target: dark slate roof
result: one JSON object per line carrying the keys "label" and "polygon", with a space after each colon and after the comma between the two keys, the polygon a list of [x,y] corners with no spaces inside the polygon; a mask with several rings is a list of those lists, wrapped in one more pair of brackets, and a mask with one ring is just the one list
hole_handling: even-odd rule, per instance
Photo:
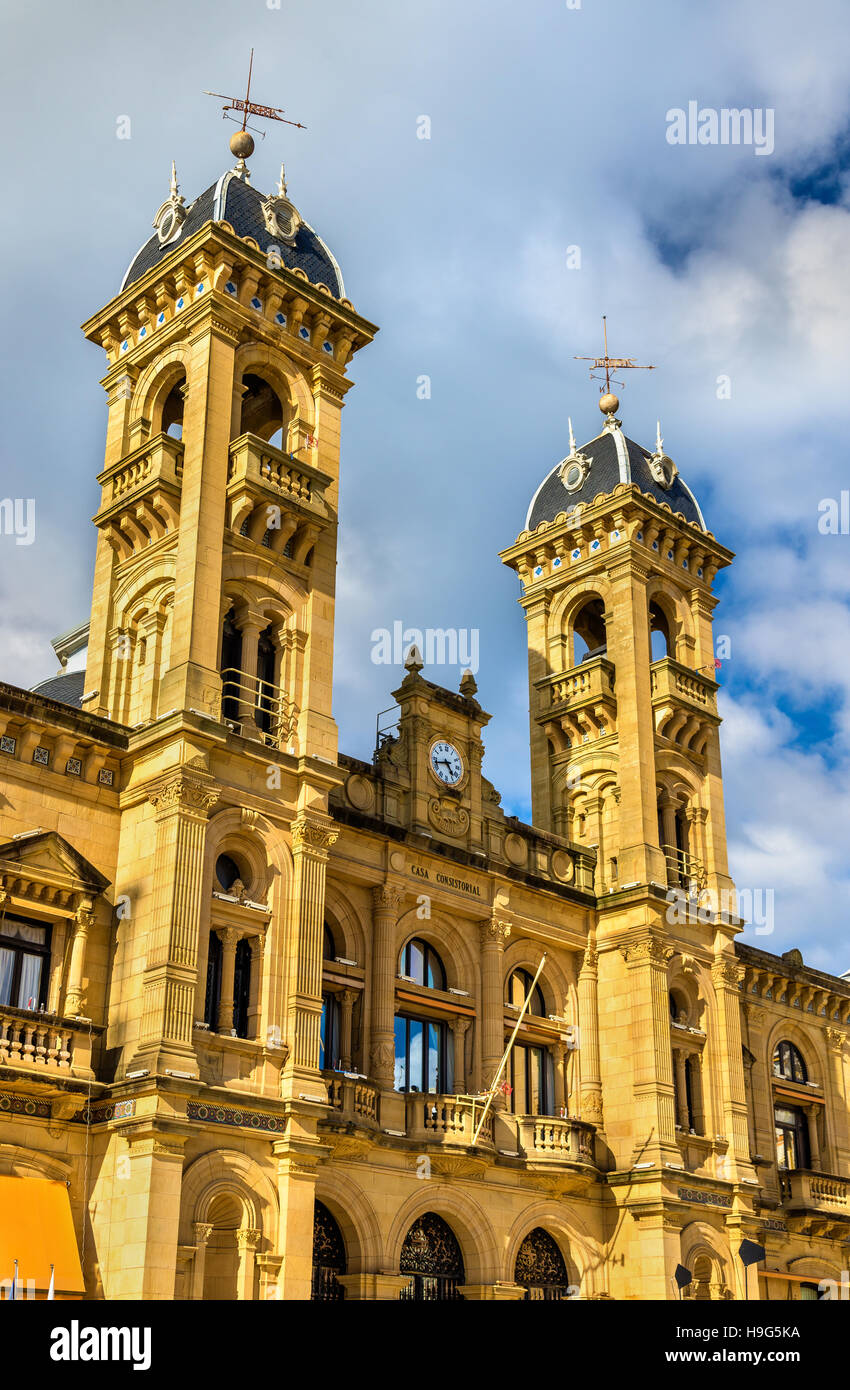
{"label": "dark slate roof", "polygon": [[76,708],[81,708],[81,700],[84,692],[85,670],[63,673],[45,680],[33,687],[32,691]]}
{"label": "dark slate roof", "polygon": [[648,466],[649,452],[617,430],[604,432],[595,439],[581,446],[579,451],[592,461],[583,485],[574,491],[568,491],[559,477],[560,462],[546,477],[534,497],[530,506],[525,529],[532,531],[542,522],[549,522],[578,503],[590,504],[598,494],[610,494],[620,482],[632,482],[659,501],[668,504],[674,513],[681,512],[689,522],[707,530],[698,505],[689,489],[678,475],[666,491],[653,477]]}
{"label": "dark slate roof", "polygon": [[340,270],[329,250],[314,230],[302,221],[293,246],[289,246],[272,236],[266,228],[260,208],[264,195],[231,170],[226,173],[190,205],[178,238],[163,246],[155,233],[141,248],[131,263],[122,283],[122,289],[137,280],[207,223],[211,221],[227,221],[239,237],[251,236],[265,253],[272,244],[279,248],[281,261],[289,269],[301,269],[312,284],[324,283],[338,299],[344,296],[344,287]]}

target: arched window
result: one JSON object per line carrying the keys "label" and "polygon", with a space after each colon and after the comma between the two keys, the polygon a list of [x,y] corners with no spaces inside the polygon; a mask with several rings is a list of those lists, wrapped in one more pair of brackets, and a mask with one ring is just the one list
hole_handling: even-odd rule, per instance
{"label": "arched window", "polygon": [[263,733],[278,732],[273,726],[277,721],[277,703],[275,697],[275,682],[276,650],[273,638],[271,624],[259,635],[257,659],[257,695],[256,720],[258,726]]}
{"label": "arched window", "polygon": [[248,373],[243,376],[242,382],[244,389],[242,398],[239,434],[251,433],[268,442],[275,437],[279,437],[285,422],[285,414],[283,405],[277,393],[270,384],[258,375]]}
{"label": "arched window", "polygon": [[211,1032],[220,1032],[242,1038],[249,1037],[249,1013],[251,993],[251,940],[244,937],[236,943],[233,961],[233,989],[231,1021],[227,1021],[227,1009],[222,1014],[222,1003],[230,1004],[222,999],[222,990],[225,979],[224,960],[224,946],[218,931],[213,930],[209,937],[204,1015],[204,1019]]}
{"label": "arched window", "polygon": [[804,1085],[808,1080],[807,1069],[803,1058],[798,1048],[791,1041],[783,1040],[776,1047],[773,1058],[773,1072],[775,1076]]}
{"label": "arched window", "polygon": [[[509,976],[507,990],[507,1003],[521,1009],[524,1001],[531,988],[534,978],[528,970],[522,969],[517,969]],[[546,1017],[547,1013],[540,985],[535,985],[526,1014],[541,1017]]]}
{"label": "arched window", "polygon": [[564,1301],[570,1297],[569,1277],[563,1257],[555,1241],[544,1229],[536,1227],[525,1237],[518,1251],[515,1265],[514,1282],[526,1288],[525,1301]]}
{"label": "arched window", "polygon": [[337,955],[333,932],[330,926],[325,921],[323,929],[323,959],[334,961]]}
{"label": "arched window", "polygon": [[316,1301],[343,1301],[346,1291],[337,1276],[345,1273],[347,1268],[345,1245],[338,1225],[331,1213],[318,1199],[314,1207],[312,1274],[311,1300]]}
{"label": "arched window", "polygon": [[399,974],[420,985],[443,990],[446,988],[446,975],[441,959],[435,950],[424,940],[413,938],[402,950],[399,961]]}
{"label": "arched window", "polygon": [[220,890],[225,893],[229,893],[237,881],[241,881],[242,877],[239,865],[230,855],[222,854],[216,859],[215,873],[217,884]]}
{"label": "arched window", "polygon": [[464,1264],[459,1244],[449,1225],[437,1213],[427,1212],[412,1225],[405,1238],[400,1257],[400,1273],[410,1275],[410,1283],[399,1295],[400,1300],[419,1301],[448,1301],[462,1299],[458,1286],[464,1282]]}
{"label": "arched window", "polygon": [[654,662],[673,655],[668,618],[663,609],[655,602],[650,602],[649,609],[651,653],[651,660]]}
{"label": "arched window", "polygon": [[573,620],[573,665],[577,666],[583,662],[606,654],[607,646],[604,605],[601,598],[591,598],[582,607]]}
{"label": "arched window", "polygon": [[171,389],[163,404],[161,424],[161,432],[182,441],[184,408],[184,394],[186,387],[185,377]]}

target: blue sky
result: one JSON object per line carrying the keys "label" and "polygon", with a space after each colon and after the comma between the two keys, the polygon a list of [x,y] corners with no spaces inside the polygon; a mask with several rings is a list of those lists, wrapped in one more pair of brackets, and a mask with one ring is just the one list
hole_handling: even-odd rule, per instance
{"label": "blue sky", "polygon": [[[356,358],[344,415],[336,695],[342,749],[368,758],[378,712],[399,674],[370,660],[372,629],[404,625],[480,629],[479,697],[489,712],[486,770],[512,811],[529,816],[525,637],[515,578],[496,557],[518,534],[537,483],[566,452],[568,414],[581,441],[597,433],[596,388],[574,356],[600,350],[600,316],[607,312],[612,350],[659,366],[627,381],[620,414],[631,437],[652,443],[659,415],[667,448],[701,501],[710,527],[740,557],[721,583],[716,629],[733,643],[722,673],[723,747],[731,863],[740,885],[775,892],[775,932],[750,939],[774,952],[798,945],[809,963],[838,972],[850,969],[848,826],[850,822],[850,537],[818,533],[818,501],[850,487],[847,455],[850,209],[848,195],[850,29],[842,3],[657,3],[472,0],[281,1],[157,0],[132,9],[83,0],[71,7],[7,5],[4,22],[8,61],[3,93],[7,191],[3,203],[3,495],[37,498],[37,543],[25,548],[0,536],[0,677],[25,686],[54,670],[49,640],[88,611],[105,412],[102,355],[82,339],[77,325],[112,296],[167,192],[171,158],[189,201],[231,164],[218,106],[202,90],[240,91],[252,43],[257,99],[281,105],[308,130],[270,127],[251,162],[255,187],[272,188],[285,157],[292,199],[335,251],[357,309],[382,327],[375,344]],[[702,106],[773,109],[776,150],[767,158],[744,146],[670,146],[665,113],[694,99]],[[718,376],[731,378],[731,399],[717,399]],[[567,247],[580,247],[581,269],[567,269]],[[455,687],[459,670],[425,672]],[[420,376],[431,377],[431,399],[416,397]],[[420,116],[430,117],[431,139],[416,139]],[[130,116],[131,139],[116,138],[120,117]]]}

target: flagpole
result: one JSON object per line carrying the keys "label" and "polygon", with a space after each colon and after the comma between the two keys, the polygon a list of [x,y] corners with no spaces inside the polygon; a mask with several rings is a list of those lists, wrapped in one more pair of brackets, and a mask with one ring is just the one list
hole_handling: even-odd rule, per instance
{"label": "flagpole", "polygon": [[537,970],[524,1002],[518,1018],[494,1079],[489,1090],[484,1108],[477,1127],[472,1138],[472,1147],[476,1144],[482,1128],[500,1078],[505,1067],[520,1026],[522,1022],[546,960],[545,952],[541,959]]}
{"label": "flagpole", "polygon": [[55,1266],[51,1263],[50,1268],[51,1272],[46,1301],[55,1301]]}

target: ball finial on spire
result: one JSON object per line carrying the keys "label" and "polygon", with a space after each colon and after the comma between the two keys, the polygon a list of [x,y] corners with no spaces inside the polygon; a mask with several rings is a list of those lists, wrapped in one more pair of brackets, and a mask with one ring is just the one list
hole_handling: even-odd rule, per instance
{"label": "ball finial on spire", "polygon": [[230,149],[233,155],[240,159],[245,159],[250,158],[254,151],[255,145],[254,139],[248,131],[243,129],[236,132],[231,136],[229,143]]}
{"label": "ball finial on spire", "polygon": [[612,393],[606,391],[600,398],[598,403],[600,411],[605,415],[615,415],[619,407],[620,403],[618,397]]}

